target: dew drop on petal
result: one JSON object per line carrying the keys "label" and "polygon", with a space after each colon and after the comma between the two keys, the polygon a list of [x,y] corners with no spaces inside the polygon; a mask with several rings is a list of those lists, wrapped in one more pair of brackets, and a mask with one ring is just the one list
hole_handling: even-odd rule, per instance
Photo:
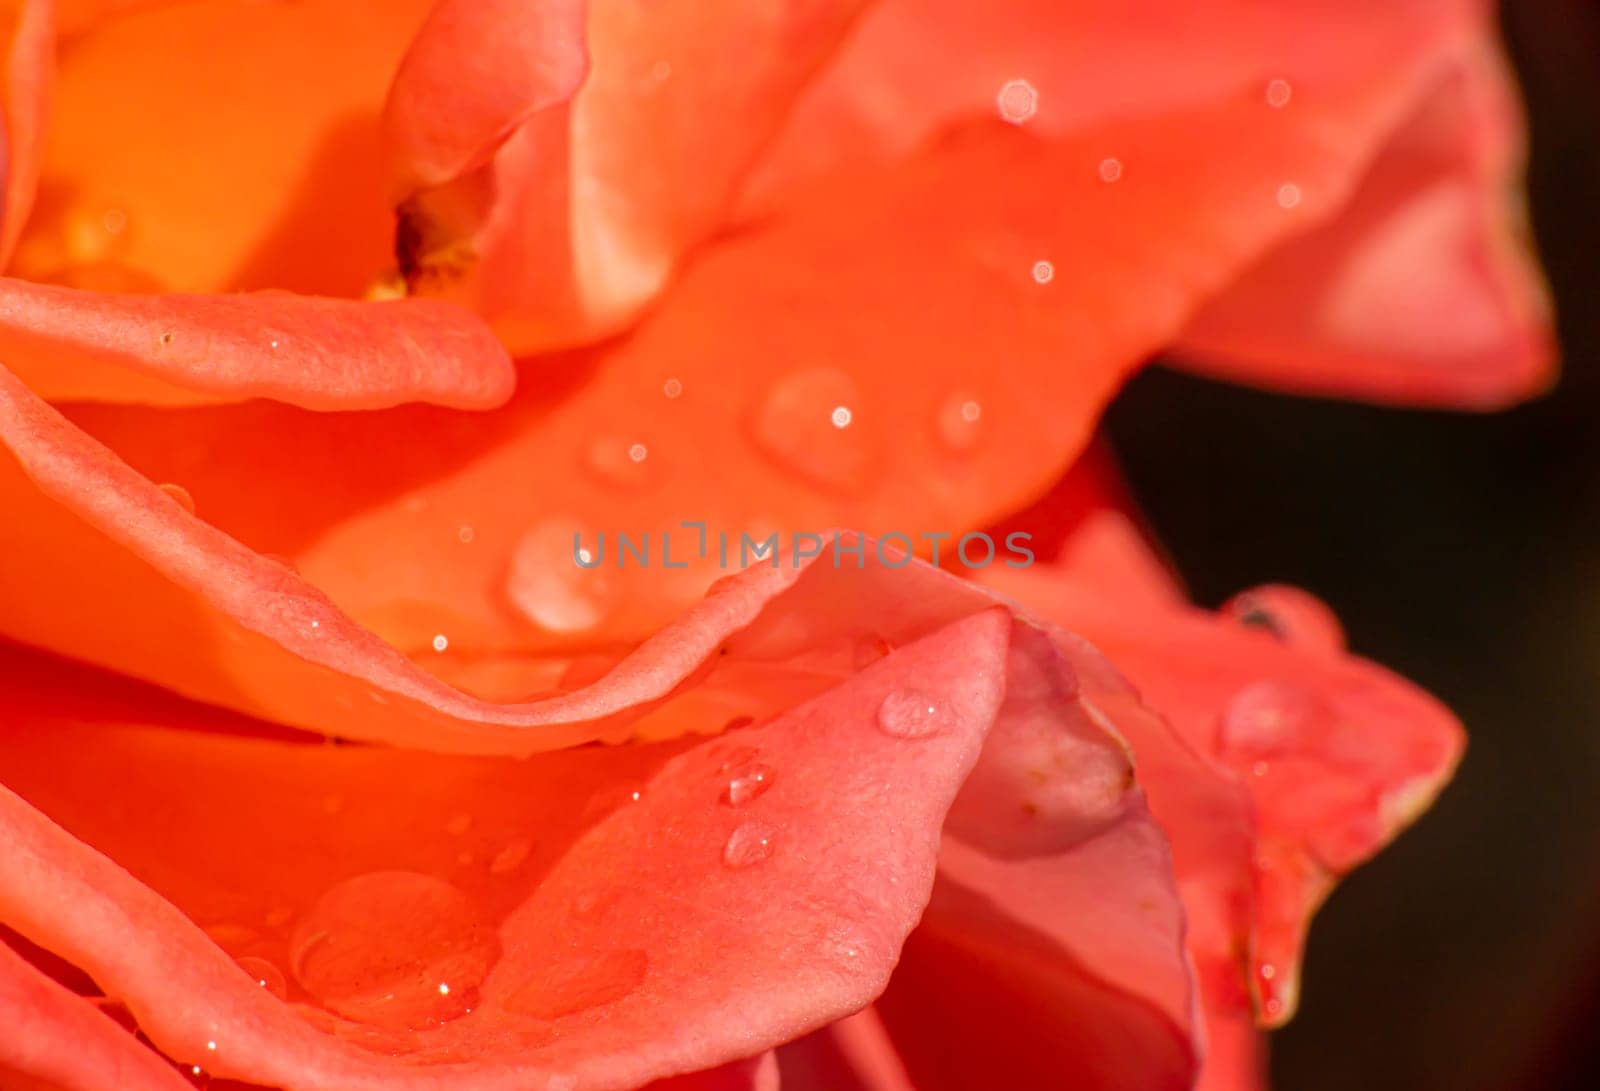
{"label": "dew drop on petal", "polygon": [[860,393],[853,379],[837,369],[819,367],[786,374],[771,387],[751,418],[752,437],[758,449],[782,468],[827,488],[850,491],[861,489],[870,480],[873,458],[872,441],[860,424]]}
{"label": "dew drop on petal", "polygon": [[449,641],[447,636],[443,634],[437,634],[432,638],[431,645],[435,652],[443,653],[449,648]]}
{"label": "dew drop on petal", "polygon": [[1032,267],[1032,275],[1034,280],[1041,285],[1047,284],[1053,279],[1055,271],[1053,263],[1047,260],[1038,260]]}
{"label": "dew drop on petal", "polygon": [[[598,537],[581,529],[581,524],[571,520],[555,519],[538,524],[522,536],[514,550],[505,586],[508,599],[517,610],[540,628],[560,634],[588,631],[600,623],[611,609],[612,583],[608,567],[614,567],[617,539],[610,535],[601,543],[602,555],[595,558],[591,547]],[[581,542],[583,565],[574,553],[574,532]]]}
{"label": "dew drop on petal", "polygon": [[1036,114],[1038,107],[1038,92],[1031,83],[1023,79],[1014,79],[1004,84],[997,95],[997,106],[1002,119],[1013,124],[1019,125],[1028,121]]}
{"label": "dew drop on petal", "polygon": [[771,766],[758,762],[751,762],[738,766],[728,780],[724,795],[725,801],[734,806],[740,806],[753,800],[765,792],[772,784],[775,774]]}
{"label": "dew drop on petal", "polygon": [[284,999],[287,995],[287,982],[284,975],[275,964],[268,960],[250,956],[245,956],[235,960],[240,968],[260,987],[279,999]]}
{"label": "dew drop on petal", "polygon": [[904,739],[921,739],[937,733],[942,725],[941,709],[938,699],[925,691],[914,689],[901,689],[891,693],[882,701],[877,714],[877,724],[882,731],[891,736]]}
{"label": "dew drop on petal", "polygon": [[1301,201],[1302,194],[1299,187],[1292,183],[1286,183],[1279,187],[1276,197],[1279,206],[1286,209],[1295,208]]}
{"label": "dew drop on petal", "polygon": [[495,874],[504,874],[514,871],[526,861],[531,852],[532,844],[525,840],[516,840],[508,844],[499,851],[490,862],[489,871]]}
{"label": "dew drop on petal", "polygon": [[771,856],[774,849],[775,830],[771,826],[757,822],[748,822],[736,828],[725,843],[722,856],[724,864],[730,868],[739,869],[755,865]]}
{"label": "dew drop on petal", "polygon": [[[322,1005],[342,1016],[388,1029],[418,1029],[455,1019],[471,1008],[477,990],[499,955],[496,931],[480,918],[464,893],[441,879],[413,872],[389,871],[364,874],[340,883],[325,892],[297,924],[290,939],[291,968],[298,983]],[[440,982],[451,983],[449,994],[439,992]]]}
{"label": "dew drop on petal", "polygon": [[470,525],[463,525],[458,528],[457,535],[459,541],[464,544],[471,544],[475,539],[476,532],[474,527]]}
{"label": "dew drop on petal", "polygon": [[1119,159],[1107,157],[1101,161],[1098,168],[1098,175],[1103,182],[1113,183],[1121,179],[1123,168]]}
{"label": "dew drop on petal", "polygon": [[935,430],[939,440],[949,450],[956,453],[965,453],[977,445],[982,433],[982,405],[977,399],[964,392],[957,392],[942,400],[936,412]]}
{"label": "dew drop on petal", "polygon": [[510,1011],[550,1021],[624,999],[638,988],[648,972],[648,956],[642,949],[628,948],[573,956],[555,960],[541,967],[535,976],[509,994],[504,1003]]}
{"label": "dew drop on petal", "polygon": [[1268,105],[1276,109],[1280,109],[1288,105],[1292,96],[1292,87],[1288,81],[1280,78],[1276,78],[1269,81],[1266,87],[1265,96]]}
{"label": "dew drop on petal", "polygon": [[665,396],[670,399],[675,399],[681,396],[683,392],[683,385],[680,379],[672,377],[664,381],[662,389]]}
{"label": "dew drop on petal", "polygon": [[182,486],[175,483],[162,483],[159,487],[163,493],[175,501],[189,513],[193,514],[196,510],[195,503],[190,493]]}

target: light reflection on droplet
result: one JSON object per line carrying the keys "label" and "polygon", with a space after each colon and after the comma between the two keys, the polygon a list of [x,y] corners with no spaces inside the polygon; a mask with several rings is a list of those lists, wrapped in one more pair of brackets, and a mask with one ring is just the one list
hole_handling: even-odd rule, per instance
{"label": "light reflection on droplet", "polygon": [[853,415],[851,410],[845,406],[837,406],[832,411],[830,415],[830,419],[834,427],[842,429],[848,427],[851,423]]}
{"label": "light reflection on droplet", "polygon": [[942,725],[941,707],[937,698],[923,690],[908,688],[894,691],[885,697],[878,710],[877,724],[886,734],[903,739],[921,739],[937,733]]}
{"label": "light reflection on droplet", "polygon": [[1276,195],[1277,203],[1285,209],[1296,207],[1301,201],[1302,196],[1300,188],[1292,183],[1286,183],[1279,187]]}
{"label": "light reflection on droplet", "polygon": [[681,396],[683,392],[683,384],[678,378],[675,377],[666,379],[663,385],[663,392],[666,397],[670,399],[675,399]]}
{"label": "light reflection on droplet", "polygon": [[441,653],[447,650],[449,646],[449,641],[447,636],[441,633],[436,635],[432,638],[431,645],[434,651]]}
{"label": "light reflection on droplet", "polygon": [[775,829],[763,823],[749,822],[735,829],[724,846],[723,861],[726,866],[737,869],[752,866],[770,857],[774,850]]}
{"label": "light reflection on droplet", "polygon": [[277,966],[268,960],[251,956],[245,956],[236,960],[238,966],[260,987],[279,999],[284,999],[287,995],[287,980]]}
{"label": "light reflection on droplet", "polygon": [[1041,285],[1047,284],[1053,279],[1055,271],[1053,263],[1047,260],[1041,260],[1034,263],[1032,270],[1033,279]]}
{"label": "light reflection on droplet", "polygon": [[758,762],[751,762],[738,767],[728,781],[724,795],[725,801],[734,806],[741,806],[757,798],[769,789],[775,776],[775,772],[771,766]]}
{"label": "light reflection on droplet", "polygon": [[1013,124],[1019,125],[1028,121],[1036,114],[1038,107],[1038,93],[1036,88],[1025,79],[1014,79],[1003,85],[997,96],[997,105],[1001,118]]}
{"label": "light reflection on droplet", "polygon": [[1276,109],[1280,109],[1288,105],[1292,96],[1292,87],[1288,81],[1280,78],[1276,78],[1269,81],[1266,87],[1265,96],[1268,105]]}
{"label": "light reflection on droplet", "polygon": [[1102,181],[1108,183],[1114,183],[1122,177],[1123,168],[1119,159],[1107,157],[1101,161],[1098,168],[1098,174]]}

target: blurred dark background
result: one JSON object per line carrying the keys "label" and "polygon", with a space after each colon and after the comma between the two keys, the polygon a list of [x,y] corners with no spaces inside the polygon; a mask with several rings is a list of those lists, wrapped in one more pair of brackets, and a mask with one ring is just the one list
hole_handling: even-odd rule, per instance
{"label": "blurred dark background", "polygon": [[1274,579],[1307,586],[1336,606],[1356,650],[1399,671],[1443,698],[1466,722],[1472,739],[1467,760],[1432,813],[1335,892],[1312,931],[1299,1018],[1272,1040],[1274,1085],[1289,1091],[1356,1088],[1575,1091],[1600,1087],[1600,5],[1592,0],[1514,0],[1503,8],[1503,26],[1524,87],[1531,125],[1530,201],[1537,239],[1557,303],[1565,364],[1560,386],[1539,402],[1493,416],[1397,411],[1264,394],[1151,369],[1132,384],[1111,413],[1110,429],[1136,493],[1201,603],[1214,605],[1241,587]]}

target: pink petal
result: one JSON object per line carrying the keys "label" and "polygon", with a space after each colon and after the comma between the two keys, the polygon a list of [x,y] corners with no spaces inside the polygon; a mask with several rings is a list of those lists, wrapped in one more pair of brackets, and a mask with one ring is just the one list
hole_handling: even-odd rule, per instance
{"label": "pink petal", "polygon": [[317,410],[378,409],[416,400],[465,409],[496,408],[509,398],[516,382],[511,360],[486,327],[467,312],[446,304],[416,300],[370,303],[277,293],[205,296],[105,294],[0,278],[0,351],[13,369],[43,397],[176,404],[270,398]]}

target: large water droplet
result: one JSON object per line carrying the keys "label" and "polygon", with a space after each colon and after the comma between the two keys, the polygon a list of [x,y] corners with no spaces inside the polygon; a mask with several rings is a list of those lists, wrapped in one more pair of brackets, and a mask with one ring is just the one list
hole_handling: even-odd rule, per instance
{"label": "large water droplet", "polygon": [[781,466],[825,488],[859,492],[869,480],[875,454],[870,432],[864,425],[858,388],[848,375],[833,368],[814,368],[787,374],[770,389],[753,418],[753,434],[757,447]]}
{"label": "large water droplet", "polygon": [[[597,626],[611,608],[612,576],[607,567],[616,564],[612,556],[587,557],[596,567],[584,567],[574,555],[574,533],[579,533],[580,548],[592,550],[599,538],[581,530],[581,524],[571,520],[552,520],[538,524],[521,538],[513,555],[506,585],[507,594],[513,605],[533,623],[553,633],[584,632]],[[615,538],[605,541],[603,549],[615,549]]]}
{"label": "large water droplet", "polygon": [[648,971],[648,956],[641,949],[622,949],[560,959],[546,965],[531,979],[508,996],[505,1004],[510,1010],[537,1018],[551,1020],[581,1012],[622,999],[638,988]]}
{"label": "large water droplet", "polygon": [[982,433],[982,404],[968,392],[956,392],[947,397],[938,408],[935,423],[936,434],[943,445],[953,452],[964,453],[970,450],[978,443]]}
{"label": "large water droplet", "polygon": [[1274,681],[1263,681],[1246,686],[1230,700],[1222,714],[1219,743],[1224,749],[1254,755],[1271,755],[1299,745],[1328,709],[1314,694],[1298,687]]}
{"label": "large water droplet", "polygon": [[279,999],[284,999],[287,995],[287,982],[284,974],[270,960],[249,956],[236,959],[240,968],[260,987]]}
{"label": "large water droplet", "polygon": [[324,1006],[347,1018],[389,1029],[418,1029],[459,1017],[471,1008],[477,989],[499,955],[496,931],[478,916],[466,896],[452,885],[432,876],[402,871],[372,872],[344,881],[325,892],[297,925],[291,938],[291,966],[298,983]]}
{"label": "large water droplet", "polygon": [[756,864],[770,857],[774,850],[775,829],[765,823],[748,822],[735,829],[724,846],[723,863],[730,868],[745,868]]}
{"label": "large water droplet", "polygon": [[890,693],[880,705],[877,716],[878,727],[886,733],[897,738],[916,739],[928,737],[938,732],[942,726],[942,711],[938,699],[921,689],[901,689]]}
{"label": "large water droplet", "polygon": [[748,761],[736,765],[731,771],[725,792],[725,799],[730,805],[739,806],[749,802],[764,793],[771,786],[775,773],[771,766],[757,761]]}

